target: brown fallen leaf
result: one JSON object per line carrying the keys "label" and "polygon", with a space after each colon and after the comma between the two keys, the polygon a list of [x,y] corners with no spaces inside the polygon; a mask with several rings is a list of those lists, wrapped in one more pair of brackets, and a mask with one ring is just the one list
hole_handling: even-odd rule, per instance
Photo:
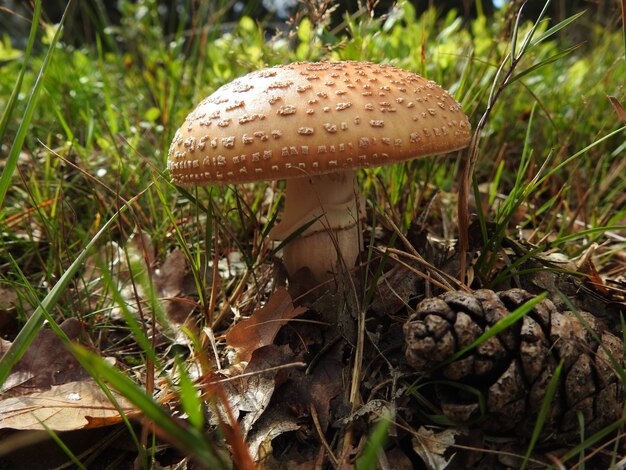
{"label": "brown fallen leaf", "polygon": [[[244,367],[244,363],[237,363],[228,368],[214,373],[209,380],[219,383],[223,392],[223,396],[234,418],[238,423],[243,436],[245,437],[268,407],[276,387],[280,386],[293,368],[298,366],[302,367],[303,363],[293,362],[294,358],[288,346],[268,345],[255,350],[250,360]],[[227,415],[225,408],[226,403],[219,403],[215,411],[224,419]],[[217,416],[211,416],[211,424],[217,424]]]}
{"label": "brown fallen leaf", "polygon": [[[10,428],[20,430],[43,430],[47,428],[57,431],[64,431],[107,426],[121,422],[120,414],[94,380],[65,347],[62,341],[52,329],[41,329],[20,360],[16,363],[7,379],[2,385],[0,403],[0,429]],[[83,324],[77,319],[71,318],[64,321],[60,327],[70,340],[78,339],[83,331]],[[127,414],[135,413],[135,409],[119,394],[112,392],[120,406]],[[0,342],[0,354],[10,347],[11,342],[4,341]]]}
{"label": "brown fallen leaf", "polygon": [[238,351],[240,361],[249,361],[254,351],[263,346],[271,344],[281,327],[290,320],[307,311],[305,307],[294,307],[292,300],[286,289],[281,288],[274,293],[263,307],[255,311],[252,316],[239,322],[226,335],[226,343]]}
{"label": "brown fallen leaf", "polygon": [[412,442],[413,449],[424,461],[426,468],[434,470],[444,470],[451,462],[453,455],[446,456],[454,445],[459,431],[452,429],[448,429],[438,432],[428,429],[424,427],[420,427],[414,435]]}
{"label": "brown fallen leaf", "polygon": [[[47,428],[57,431],[66,431],[107,426],[121,422],[122,418],[118,411],[94,380],[84,380],[77,382],[71,382],[56,386],[52,386],[49,390],[33,393],[27,396],[11,397],[0,401],[0,429],[10,428],[20,430],[43,430]],[[134,415],[139,412],[122,396],[116,392],[111,391],[122,411],[128,415]]]}
{"label": "brown fallen leaf", "polygon": [[9,337],[13,336],[17,333],[18,325],[18,306],[25,308],[25,302],[21,302],[16,289],[14,286],[7,285],[0,283],[0,337]]}
{"label": "brown fallen leaf", "polygon": [[[90,377],[69,351],[64,347],[63,343],[56,333],[50,329],[41,329],[23,356],[14,366],[11,373],[0,389],[2,393],[12,396],[29,394],[35,391],[40,391],[48,389],[52,386],[81,380]],[[83,325],[78,319],[68,318],[60,326],[70,340],[77,339],[82,332]],[[0,346],[0,354],[9,347],[11,343],[3,342]]]}
{"label": "brown fallen leaf", "polygon": [[169,319],[174,322],[180,324],[184,323],[195,308],[195,303],[186,297],[186,284],[193,283],[188,263],[183,251],[179,249],[174,249],[166,258],[160,268],[153,273],[153,280],[156,291],[159,293],[159,297],[164,299],[165,310]]}
{"label": "brown fallen leaf", "polygon": [[262,468],[272,468],[270,463],[265,464],[267,461],[272,462],[272,440],[285,433],[291,432],[299,430],[301,426],[298,422],[298,419],[284,408],[280,408],[273,408],[263,415],[248,438],[247,441],[250,453],[256,462],[263,463]]}
{"label": "brown fallen leaf", "polygon": [[292,407],[304,406],[309,410],[309,405],[313,405],[317,413],[319,422],[322,430],[326,431],[333,415],[337,415],[337,409],[341,402],[334,399],[340,395],[343,387],[344,367],[342,356],[345,351],[346,343],[339,341],[320,358],[314,368],[308,373],[302,372],[294,376],[288,390],[283,391],[284,395],[281,399],[291,400]]}
{"label": "brown fallen leaf", "polygon": [[[270,401],[275,388],[275,373],[262,373],[247,375],[237,378],[238,375],[243,374],[243,370],[238,370],[239,364],[235,364],[230,370],[222,371],[214,378],[218,380],[221,374],[229,376],[233,379],[222,383],[222,388],[224,392],[224,397],[233,415],[234,419],[238,421],[242,434],[245,437],[253,425],[264,412]],[[227,415],[223,404],[219,403],[216,411],[224,420]],[[218,424],[218,416],[212,417],[212,424]]]}

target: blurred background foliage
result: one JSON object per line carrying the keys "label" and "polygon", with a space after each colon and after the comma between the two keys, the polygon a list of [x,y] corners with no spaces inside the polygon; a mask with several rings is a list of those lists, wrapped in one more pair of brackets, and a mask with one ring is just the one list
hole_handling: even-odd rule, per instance
{"label": "blurred background foliage", "polygon": [[[172,1],[150,0],[109,2],[94,0],[71,3],[56,61],[52,65],[39,115],[44,118],[53,110],[57,118],[38,123],[45,128],[35,134],[43,141],[54,146],[64,141],[89,147],[95,142],[104,152],[116,144],[107,135],[122,136],[135,149],[146,154],[161,154],[177,125],[191,106],[220,85],[254,69],[295,60],[344,59],[384,61],[424,74],[449,88],[473,115],[484,108],[486,85],[494,78],[495,66],[509,46],[514,14],[523,2],[507,3],[498,9],[489,1],[400,2],[324,1]],[[541,24],[544,31],[555,22],[584,9],[584,15],[571,27],[533,50],[526,62],[538,62],[574,44],[584,50],[559,60],[547,70],[537,70],[503,99],[507,113],[495,114],[486,135],[499,132],[507,133],[507,143],[524,141],[515,132],[525,132],[524,126],[506,126],[512,118],[523,122],[536,104],[544,111],[534,135],[543,148],[559,140],[564,152],[569,141],[580,142],[581,135],[595,135],[599,131],[587,128],[592,122],[600,128],[608,108],[604,94],[620,94],[624,81],[623,62],[616,62],[620,48],[618,1],[552,1],[549,21]],[[28,9],[22,2],[8,2],[0,17],[5,32],[0,43],[0,61],[5,72],[0,83],[1,96],[8,96],[13,85],[11,78],[19,66],[20,49],[29,28]],[[43,2],[47,27],[42,32],[40,47],[45,47],[67,2],[50,0]],[[532,1],[525,4],[523,17],[532,22],[545,2]],[[107,134],[93,132],[99,121],[107,126]],[[589,118],[578,120],[582,105]]]}
{"label": "blurred background foliage", "polygon": [[[131,8],[140,13],[147,8],[156,8],[165,34],[175,34],[180,24],[181,17],[189,27],[194,17],[204,9],[210,16],[219,17],[224,24],[235,23],[245,16],[259,20],[268,28],[284,29],[284,21],[304,10],[313,10],[324,4],[337,7],[331,19],[331,27],[341,25],[345,14],[353,15],[361,11],[373,12],[374,16],[386,15],[397,2],[392,0],[345,0],[337,1],[259,0],[243,1],[239,0],[195,1],[184,0],[128,1],[85,0],[76,2],[67,21],[66,41],[78,45],[94,41],[110,25],[122,25]],[[418,15],[434,8],[441,16],[453,10],[467,25],[472,19],[482,15],[491,17],[511,0],[409,0]],[[549,15],[553,22],[559,22],[584,9],[593,20],[607,27],[617,27],[619,15],[619,5],[617,1],[603,0],[560,0],[552,2]],[[28,32],[28,25],[9,15],[2,15],[0,19],[0,29],[8,32],[19,44],[25,42]],[[44,16],[51,24],[59,21],[67,4],[67,0],[47,0],[44,4]],[[524,7],[528,19],[536,18],[543,7],[544,1],[532,0]],[[28,11],[27,3],[17,0],[6,0],[3,7],[22,15]]]}

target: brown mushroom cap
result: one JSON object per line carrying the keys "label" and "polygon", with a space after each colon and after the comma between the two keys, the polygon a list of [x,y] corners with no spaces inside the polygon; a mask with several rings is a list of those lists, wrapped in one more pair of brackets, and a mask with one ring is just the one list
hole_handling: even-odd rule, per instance
{"label": "brown mushroom cap", "polygon": [[340,62],[300,63],[278,66],[247,74],[218,89],[190,113],[174,138],[169,151],[168,168],[175,184],[238,183],[316,175],[357,168],[390,164],[422,156],[448,152],[464,148],[469,142],[471,129],[468,119],[457,102],[437,84],[418,75],[390,65],[382,65],[365,62],[338,61]]}

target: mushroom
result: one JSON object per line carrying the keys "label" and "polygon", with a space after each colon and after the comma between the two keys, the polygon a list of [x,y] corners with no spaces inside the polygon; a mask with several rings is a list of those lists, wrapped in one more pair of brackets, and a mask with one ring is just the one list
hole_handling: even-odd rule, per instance
{"label": "mushroom", "polygon": [[304,62],[278,66],[250,73],[223,86],[201,102],[176,133],[169,151],[168,171],[177,185],[246,183],[262,180],[286,179],[285,204],[281,220],[269,233],[272,240],[284,240],[302,228],[307,227],[284,247],[283,260],[289,276],[294,276],[301,268],[307,268],[317,282],[331,278],[340,266],[352,268],[362,247],[361,220],[364,214],[364,206],[356,186],[356,169],[390,164],[423,156],[445,153],[466,147],[470,138],[470,123],[458,103],[437,84],[418,75],[393,66],[350,61],[312,63]]}

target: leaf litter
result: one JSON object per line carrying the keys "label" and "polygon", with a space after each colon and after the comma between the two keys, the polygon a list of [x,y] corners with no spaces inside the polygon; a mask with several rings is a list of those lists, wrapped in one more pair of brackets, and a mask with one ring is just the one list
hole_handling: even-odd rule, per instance
{"label": "leaf litter", "polygon": [[[401,326],[406,316],[427,291],[435,295],[441,290],[428,273],[437,270],[453,277],[458,266],[454,261],[449,246],[424,233],[419,226],[410,227],[407,240],[423,259],[419,262],[400,253],[380,262],[376,257],[368,267],[375,273],[378,263],[384,263],[367,314],[365,353],[359,387],[361,401],[354,406],[348,396],[356,334],[353,327],[333,323],[341,311],[354,320],[358,306],[348,287],[294,302],[285,288],[279,287],[254,311],[216,339],[217,359],[225,366],[198,379],[198,383],[219,384],[222,398],[209,407],[209,423],[213,426],[231,422],[226,416],[231,413],[254,460],[269,469],[287,462],[304,465],[308,462],[336,461],[345,450],[342,442],[349,428],[355,434],[348,452],[357,453],[384,408],[395,409],[398,426],[392,426],[385,454],[389,462],[425,461],[428,468],[441,468],[467,456],[457,447],[456,434],[444,427],[419,428],[424,421],[423,409],[436,413],[438,405],[428,393],[410,391],[416,375],[407,368],[403,353],[404,339]],[[47,349],[62,350],[60,344],[48,343],[55,334],[44,328],[7,383],[15,395],[0,401],[0,410],[7,426],[23,429],[35,429],[40,419],[53,429],[80,429],[119,422],[119,414],[79,367],[73,367],[71,355],[57,354],[54,369],[61,372],[50,374],[50,354],[39,354]],[[167,336],[166,344],[190,345],[188,337],[181,341],[171,334],[184,324],[193,327],[198,305],[197,286],[182,251],[172,250],[158,267],[150,239],[142,236],[141,242],[130,240],[123,249],[112,242],[87,263],[83,281],[102,312],[109,311],[108,322],[121,322],[100,271],[103,260],[115,267],[113,280],[129,304],[145,303],[146,291],[133,288],[129,259],[142,260],[167,319],[153,325],[150,316],[144,316],[148,331]],[[535,292],[549,287],[555,295],[559,289],[576,294],[587,288],[596,296],[574,295],[574,301],[588,308],[591,301],[617,312],[624,305],[617,288],[605,288],[616,284],[594,268],[592,252],[578,262],[565,260],[566,268],[550,269],[560,257],[541,255],[530,257],[518,268],[529,273],[504,279],[502,285],[519,284]],[[519,249],[513,244],[502,247],[502,267],[506,267]],[[390,232],[376,231],[376,245],[384,248]],[[587,278],[568,274],[569,268],[585,271]],[[77,339],[75,322],[64,326]],[[132,408],[120,399],[121,408],[132,414]],[[439,442],[435,448],[428,442],[429,433]],[[479,446],[494,445],[489,440],[478,441]],[[405,427],[422,430],[417,434],[405,431]]]}
{"label": "leaf litter", "polygon": [[[136,414],[136,409],[121,395],[111,390],[118,406],[113,405],[108,397],[66,348],[60,338],[51,329],[43,328],[37,335],[23,356],[15,365],[11,373],[2,386],[2,397],[0,401],[0,429],[33,430],[51,429],[57,431],[65,431],[112,425],[121,422],[120,409],[127,414]],[[70,340],[78,339],[82,332],[82,326],[79,320],[71,318],[64,321],[60,326]],[[11,343],[5,340],[0,347],[0,353],[4,353]]]}

